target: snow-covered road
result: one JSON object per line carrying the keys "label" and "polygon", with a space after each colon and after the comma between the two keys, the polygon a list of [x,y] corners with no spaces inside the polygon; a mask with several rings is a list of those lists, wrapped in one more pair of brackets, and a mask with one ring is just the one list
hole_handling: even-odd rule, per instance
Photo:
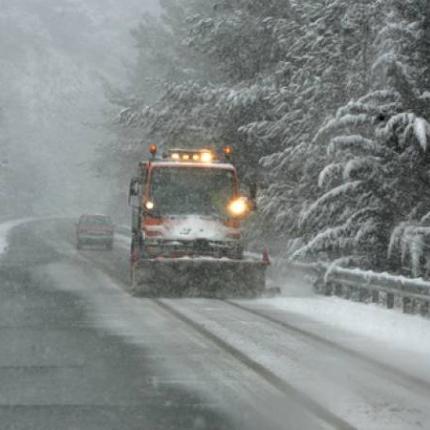
{"label": "snow-covered road", "polygon": [[[292,327],[281,326],[276,321],[289,322],[285,316],[264,310],[272,321],[255,314],[221,301],[189,299],[191,300],[164,300],[168,305],[236,348],[249,357],[284,380],[294,389],[306,395],[325,409],[348,422],[354,427],[366,429],[401,429],[414,428],[419,423],[430,423],[430,412],[427,407],[430,396],[430,384],[423,384],[416,378],[403,374],[400,370],[385,368],[349,351],[344,351],[341,342],[339,348],[334,343],[321,341],[315,336],[309,336],[307,331],[300,332]],[[370,358],[372,350],[366,350]]]}
{"label": "snow-covered road", "polygon": [[361,354],[377,359],[382,363],[390,364],[415,377],[430,382],[430,344],[428,340],[430,333],[430,320],[417,315],[407,315],[398,310],[387,310],[377,305],[352,302],[335,297],[328,297],[311,295],[303,297],[290,296],[273,299],[260,299],[246,304],[246,306],[288,322],[298,328],[328,340],[333,341]]}
{"label": "snow-covered road", "polygon": [[11,232],[14,228],[18,226],[35,220],[35,218],[21,218],[23,219],[10,220],[6,222],[0,223],[0,256],[7,251],[8,243],[8,238]]}
{"label": "snow-covered road", "polygon": [[[417,429],[430,428],[430,380],[429,347],[430,321],[421,318],[409,316],[375,307],[307,294],[297,295],[297,290],[285,287],[284,294],[294,291],[294,295],[279,298],[229,302],[206,299],[165,299],[157,301],[132,297],[126,292],[127,264],[127,237],[119,237],[113,252],[90,250],[79,252],[75,250],[70,225],[51,222],[26,225],[24,236],[33,238],[30,255],[34,259],[34,248],[50,247],[52,259],[44,257],[40,262],[32,260],[31,275],[36,281],[52,285],[52,291],[60,291],[78,297],[85,310],[84,327],[110,332],[126,344],[133,345],[144,352],[145,362],[150,363],[152,383],[172,390],[178,388],[198,399],[202,405],[228,418],[228,428],[267,429],[359,428],[364,429]],[[19,238],[12,242],[10,252],[3,257],[11,262],[15,252],[22,256],[23,249],[15,249]]]}

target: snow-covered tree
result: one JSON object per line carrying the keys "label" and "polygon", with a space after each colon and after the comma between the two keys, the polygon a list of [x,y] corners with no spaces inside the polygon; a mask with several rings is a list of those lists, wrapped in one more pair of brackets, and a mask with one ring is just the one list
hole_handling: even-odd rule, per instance
{"label": "snow-covered tree", "polygon": [[273,65],[278,63],[282,59],[284,52],[283,45],[287,40],[287,35],[292,29],[287,26],[295,22],[295,14],[288,0],[269,0],[264,2],[243,0],[234,2],[220,2],[215,6],[213,14],[198,14],[190,18],[191,30],[188,40],[189,45],[207,59],[210,67],[216,70],[220,77],[233,83],[252,80],[259,75],[263,75],[272,71]]}
{"label": "snow-covered tree", "polygon": [[[304,207],[299,218],[307,243],[295,252],[295,257],[323,255],[331,259],[347,256],[373,267],[381,267],[384,263],[391,232],[396,224],[411,217],[423,216],[430,207],[427,203],[429,180],[427,174],[429,163],[427,140],[430,136],[430,126],[425,120],[410,113],[395,113],[399,108],[398,95],[381,92],[374,92],[339,110],[337,116],[326,124],[316,137],[316,142],[326,147],[326,164],[319,174],[318,182],[321,192],[318,198]],[[391,117],[388,121],[377,122],[383,117]]]}
{"label": "snow-covered tree", "polygon": [[[350,262],[379,268],[386,265],[386,254],[392,231],[399,237],[399,231],[406,231],[409,236],[412,228],[400,230],[395,226],[405,223],[417,223],[430,210],[428,188],[430,184],[428,174],[429,165],[428,142],[430,135],[430,126],[416,109],[419,96],[418,85],[420,73],[414,66],[414,57],[410,50],[420,38],[420,22],[407,20],[392,3],[385,11],[385,20],[376,35],[371,49],[373,61],[369,73],[372,87],[367,94],[339,109],[335,117],[326,121],[313,139],[313,147],[324,148],[326,153],[313,167],[319,171],[318,184],[321,190],[317,197],[305,204],[300,217],[300,227],[305,243],[294,252],[295,257],[327,258],[332,259],[350,257]],[[415,246],[412,253],[415,266],[419,247]],[[397,242],[392,238],[390,249],[392,253]]]}
{"label": "snow-covered tree", "polygon": [[[209,2],[205,0],[165,0],[162,33],[140,29],[141,60],[136,76],[144,77],[151,73],[160,78],[159,97],[150,105],[129,103],[120,115],[120,122],[127,131],[136,130],[140,138],[137,150],[145,142],[155,142],[165,146],[181,143],[219,146],[229,144],[235,147],[240,170],[249,181],[260,181],[259,203],[260,215],[253,220],[253,231],[277,242],[277,247],[297,257],[334,259],[348,256],[352,262],[375,267],[385,265],[391,232],[401,223],[418,224],[425,213],[425,186],[427,166],[428,102],[428,49],[429,9],[426,1],[339,0],[269,1],[245,0]],[[158,34],[171,37],[175,51],[172,55],[159,43],[142,43]],[[145,94],[145,89],[136,85],[136,99]],[[175,63],[166,65],[162,58],[175,58]]]}
{"label": "snow-covered tree", "polygon": [[[162,31],[176,41],[175,56],[171,56],[162,46],[166,44],[157,44],[157,55],[162,57],[188,59],[189,68],[181,67],[185,73],[162,74],[170,68],[158,67],[158,75],[164,85],[159,100],[148,107],[143,103],[128,106],[121,114],[121,123],[128,129],[135,126],[140,132],[143,140],[155,141],[163,145],[195,139],[213,146],[231,145],[236,149],[238,165],[251,176],[255,175],[260,157],[274,151],[280,144],[275,137],[257,141],[251,139],[276,112],[272,109],[282,100],[275,81],[269,74],[271,64],[276,65],[279,60],[280,45],[287,42],[281,38],[283,32],[293,33],[294,28],[288,28],[285,16],[293,15],[285,10],[285,2],[268,2],[259,11],[252,2],[238,2],[233,5],[221,2],[209,8],[204,1],[190,0],[180,7],[178,2],[171,0],[164,3],[163,23],[168,26]],[[139,47],[148,71],[148,58],[154,55],[154,49],[143,43]],[[276,19],[272,16],[275,10],[282,11]],[[144,94],[137,87],[137,94]],[[146,76],[146,70],[138,75]],[[185,38],[184,28],[188,30]],[[184,64],[179,61],[174,65]],[[178,24],[180,16],[182,25]]]}
{"label": "snow-covered tree", "polygon": [[262,160],[262,168],[266,175],[266,186],[262,194],[260,206],[262,213],[260,228],[269,224],[274,225],[277,236],[299,238],[297,218],[304,202],[315,199],[319,194],[317,183],[318,175],[318,167],[324,163],[324,149],[312,143],[313,137],[324,120],[350,97],[356,95],[366,86],[365,74],[368,58],[363,52],[369,50],[371,36],[362,37],[362,29],[368,27],[371,14],[371,7],[365,14],[362,10],[372,2],[357,2],[353,5],[348,1],[323,1],[319,2],[297,2],[296,9],[301,16],[301,27],[294,31],[293,41],[288,44],[284,63],[280,63],[275,76],[281,78],[279,92],[282,96],[276,105],[280,115],[267,124],[260,136],[268,135],[282,142],[282,151],[271,155]]}

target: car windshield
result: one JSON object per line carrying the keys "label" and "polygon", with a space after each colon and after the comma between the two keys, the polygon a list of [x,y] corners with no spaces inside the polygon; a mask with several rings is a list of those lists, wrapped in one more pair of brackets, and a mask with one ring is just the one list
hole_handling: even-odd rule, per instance
{"label": "car windshield", "polygon": [[177,215],[182,214],[190,214],[224,216],[229,201],[234,194],[234,177],[231,170],[216,168],[186,167],[162,167],[153,169],[151,179],[151,198],[155,204],[154,209],[161,214]]}

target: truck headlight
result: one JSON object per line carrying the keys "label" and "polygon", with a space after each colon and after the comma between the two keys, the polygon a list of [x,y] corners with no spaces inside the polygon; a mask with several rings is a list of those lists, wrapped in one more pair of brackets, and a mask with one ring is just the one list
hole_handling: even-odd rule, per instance
{"label": "truck headlight", "polygon": [[236,199],[229,203],[228,208],[227,208],[229,213],[234,217],[240,217],[244,215],[248,212],[249,209],[247,199],[243,197],[240,197]]}
{"label": "truck headlight", "polygon": [[153,202],[152,201],[148,201],[145,203],[145,207],[147,210],[151,210],[154,209],[154,205],[155,206]]}

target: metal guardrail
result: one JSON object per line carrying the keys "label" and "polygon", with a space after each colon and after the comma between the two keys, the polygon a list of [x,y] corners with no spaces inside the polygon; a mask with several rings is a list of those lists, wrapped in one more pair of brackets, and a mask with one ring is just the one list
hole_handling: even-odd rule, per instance
{"label": "metal guardrail", "polygon": [[332,265],[324,264],[308,264],[292,262],[286,262],[290,269],[296,272],[300,272],[313,278],[314,289],[320,294],[336,296],[367,303],[376,303],[383,304],[389,309],[400,306],[404,313],[420,314],[427,317],[430,313],[430,283],[421,279],[413,279],[401,276],[397,276],[386,273],[379,273],[357,269],[347,269]]}
{"label": "metal guardrail", "polygon": [[[355,269],[347,269],[325,263],[303,263],[286,260],[275,259],[275,265],[282,265],[286,269],[312,277],[314,288],[317,293],[329,296],[332,295],[365,303],[372,303],[383,304],[389,309],[401,306],[404,313],[419,314],[430,317],[430,282],[420,279],[413,279],[402,276],[397,276],[386,273],[380,273]],[[127,236],[131,234],[129,226],[119,225],[115,228],[119,233]]]}

